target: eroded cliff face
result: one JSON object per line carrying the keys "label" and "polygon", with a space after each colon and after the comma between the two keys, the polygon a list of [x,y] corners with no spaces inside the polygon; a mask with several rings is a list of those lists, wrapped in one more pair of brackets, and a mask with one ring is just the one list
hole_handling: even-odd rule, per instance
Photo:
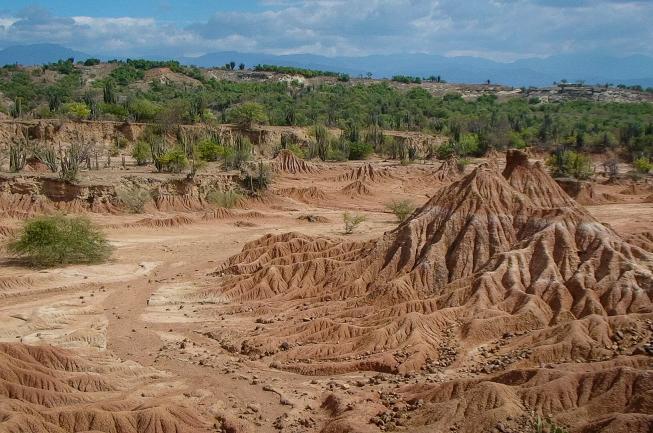
{"label": "eroded cliff face", "polygon": [[165,179],[141,176],[123,176],[117,183],[95,184],[74,184],[52,176],[18,175],[20,176],[0,176],[0,215],[15,218],[25,218],[41,213],[49,213],[59,211],[79,213],[85,212],[106,213],[119,213],[126,210],[119,197],[119,191],[137,189],[146,191],[152,199],[147,202],[146,210],[183,211],[201,210],[207,208],[206,195],[213,190],[222,190],[233,187],[235,181],[232,176],[210,175],[195,176],[195,178],[175,177]]}
{"label": "eroded cliff face", "polygon": [[[4,120],[0,121],[0,145],[5,146],[12,142],[19,140],[35,144],[60,145],[65,146],[71,143],[95,144],[99,149],[107,150],[117,146],[127,146],[143,137],[148,124],[140,123],[101,121],[78,121],[55,119],[45,120]],[[236,135],[244,135],[256,146],[261,153],[271,151],[273,147],[281,143],[282,137],[286,136],[292,142],[303,143],[308,141],[308,137],[304,128],[290,127],[258,127],[251,130],[243,130],[234,125],[179,125],[168,128],[164,135],[168,141],[177,141],[187,139],[202,138],[207,135],[214,135],[227,143],[233,140]]]}
{"label": "eroded cliff face", "polygon": [[0,121],[0,143],[4,145],[16,140],[26,140],[30,142],[47,144],[64,145],[77,142],[94,143],[101,147],[108,148],[115,146],[119,140],[134,141],[140,137],[145,129],[146,124],[139,124],[123,122],[79,122],[64,120],[53,119],[49,120],[19,121],[11,120]]}
{"label": "eroded cliff face", "polygon": [[[21,141],[37,145],[60,146],[65,147],[72,143],[94,144],[99,154],[103,154],[116,147],[127,156],[130,152],[131,144],[142,138],[148,125],[141,123],[102,121],[77,121],[57,119],[27,120],[0,119],[0,149],[5,148],[12,142]],[[294,143],[306,147],[311,139],[308,128],[292,126],[259,126],[249,130],[244,130],[235,125],[202,125],[184,125],[170,126],[165,134],[166,139],[171,142],[182,140],[202,139],[208,135],[219,138],[223,143],[231,143],[237,135],[245,136],[254,144],[256,153],[270,158],[283,141]],[[398,143],[410,148],[416,148],[419,154],[427,155],[429,151],[445,142],[443,137],[415,132],[393,131],[384,131],[384,135],[391,137]],[[337,129],[331,129],[330,133],[336,137],[342,132]]]}

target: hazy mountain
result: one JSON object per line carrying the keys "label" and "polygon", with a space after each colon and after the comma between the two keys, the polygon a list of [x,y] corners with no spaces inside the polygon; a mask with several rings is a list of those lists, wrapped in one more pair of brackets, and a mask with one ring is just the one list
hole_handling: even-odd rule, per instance
{"label": "hazy mountain", "polygon": [[[249,67],[259,64],[270,64],[326,70],[347,73],[353,76],[364,75],[370,72],[377,78],[388,77],[400,74],[426,77],[439,75],[448,82],[473,83],[489,81],[516,86],[545,86],[565,78],[571,82],[582,80],[588,83],[639,84],[645,87],[653,87],[653,58],[641,55],[636,55],[620,58],[595,54],[565,54],[542,59],[538,58],[523,59],[508,64],[475,57],[446,57],[437,55],[417,54],[376,55],[360,57],[329,57],[307,54],[285,55],[280,56],[265,54],[231,52],[213,52],[199,57],[179,57],[180,62],[204,67],[221,66],[229,62],[244,63]],[[25,65],[41,64],[71,57],[80,60],[93,56],[53,44],[31,45],[10,47],[0,51],[0,65],[17,63]],[[147,58],[175,58],[163,55],[153,56],[148,54]]]}
{"label": "hazy mountain", "polygon": [[58,45],[54,44],[32,44],[34,45],[13,46],[0,50],[0,65],[14,64],[29,65],[41,64],[55,62],[61,59],[75,58],[75,60],[84,60],[93,56]]}
{"label": "hazy mountain", "polygon": [[362,57],[327,57],[303,54],[279,56],[260,54],[229,52],[216,52],[193,58],[180,59],[185,63],[208,67],[222,65],[232,60],[238,63],[242,62],[249,66],[263,63],[328,70],[348,73],[355,76],[371,72],[376,77],[390,77],[398,74],[420,76],[439,75],[450,82],[479,83],[489,79],[493,82],[516,86],[545,86],[562,79],[573,81],[583,80],[589,83],[610,83],[640,84],[644,86],[653,86],[653,58],[640,55],[621,58],[592,55],[562,55],[541,59],[525,59],[510,63],[502,63],[476,57],[450,57],[422,54],[374,55]]}

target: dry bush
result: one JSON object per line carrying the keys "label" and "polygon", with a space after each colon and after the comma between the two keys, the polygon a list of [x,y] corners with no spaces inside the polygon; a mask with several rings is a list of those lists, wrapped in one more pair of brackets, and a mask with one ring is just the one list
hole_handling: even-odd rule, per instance
{"label": "dry bush", "polygon": [[235,207],[243,198],[242,194],[234,190],[221,191],[219,190],[212,190],[207,194],[206,199],[208,202],[219,207],[226,208],[230,209]]}
{"label": "dry bush", "polygon": [[117,199],[132,213],[142,213],[146,203],[152,199],[151,193],[147,189],[134,185],[134,186],[118,188],[116,192]]}
{"label": "dry bush", "polygon": [[351,234],[355,231],[358,226],[366,220],[365,216],[361,214],[353,214],[349,212],[345,212],[343,215],[343,219],[344,227],[345,234]]}
{"label": "dry bush", "polygon": [[399,222],[403,222],[414,212],[416,208],[414,204],[409,200],[394,200],[387,204],[386,203],[386,208],[394,214]]}

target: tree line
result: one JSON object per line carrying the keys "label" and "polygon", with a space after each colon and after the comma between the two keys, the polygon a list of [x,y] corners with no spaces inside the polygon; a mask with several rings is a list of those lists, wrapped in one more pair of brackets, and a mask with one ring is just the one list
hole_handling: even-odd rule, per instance
{"label": "tree line", "polygon": [[[338,81],[313,85],[294,82],[245,81],[239,82],[209,78],[199,69],[182,65],[174,61],[127,60],[114,62],[111,72],[91,79],[70,59],[36,68],[6,67],[0,69],[0,90],[4,96],[0,111],[15,117],[47,118],[62,117],[77,119],[131,121],[167,124],[188,124],[201,122],[238,123],[247,129],[256,124],[335,127],[345,130],[402,130],[445,135],[451,139],[439,154],[481,155],[489,149],[534,146],[549,150],[561,147],[581,152],[621,151],[628,160],[653,154],[653,104],[579,101],[543,103],[536,98],[514,98],[501,102],[493,94],[486,94],[474,100],[466,100],[456,92],[437,97],[421,87],[398,89],[385,82],[358,84]],[[173,71],[195,79],[195,84],[155,81],[143,84],[146,70],[165,66]],[[309,76],[313,74],[294,68],[260,66],[260,68]],[[373,145],[380,141],[371,134]]]}

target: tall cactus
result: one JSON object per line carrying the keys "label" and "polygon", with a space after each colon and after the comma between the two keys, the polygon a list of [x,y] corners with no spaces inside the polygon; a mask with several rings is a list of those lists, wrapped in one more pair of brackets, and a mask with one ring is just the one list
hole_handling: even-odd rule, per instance
{"label": "tall cactus", "polygon": [[23,109],[22,105],[24,100],[20,97],[16,97],[14,103],[11,113],[14,118],[18,118],[22,117]]}
{"label": "tall cactus", "polygon": [[327,157],[329,142],[328,129],[323,125],[315,125],[313,129],[314,134],[315,138],[315,152],[320,159],[324,161]]}
{"label": "tall cactus", "polygon": [[56,153],[54,149],[50,146],[42,146],[34,149],[34,154],[36,158],[48,167],[51,172],[56,173],[58,170],[58,162]]}
{"label": "tall cactus", "polygon": [[165,147],[162,139],[158,140],[154,139],[149,142],[153,162],[157,171],[161,173],[163,166],[161,159],[165,152]]}
{"label": "tall cactus", "polygon": [[26,164],[27,156],[27,147],[23,140],[16,140],[11,143],[9,148],[10,158],[10,171],[14,172],[18,172],[22,170]]}

